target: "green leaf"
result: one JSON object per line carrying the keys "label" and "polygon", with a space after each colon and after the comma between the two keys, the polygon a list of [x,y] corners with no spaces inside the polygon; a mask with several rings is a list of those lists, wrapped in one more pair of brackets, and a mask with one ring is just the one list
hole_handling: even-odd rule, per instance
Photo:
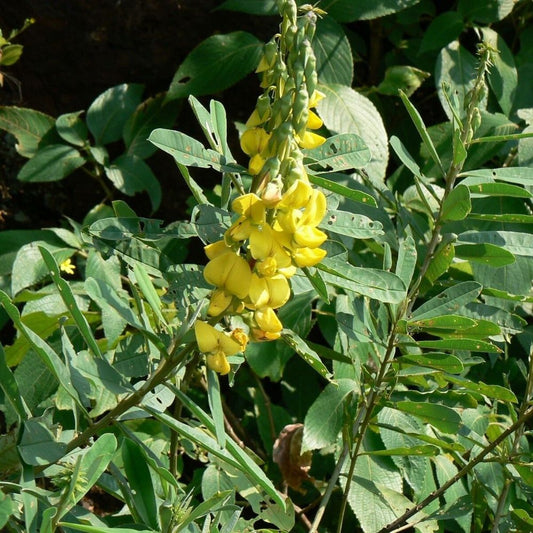
{"label": "green leaf", "polygon": [[275,0],[226,0],[219,6],[215,7],[215,10],[221,10],[236,11],[254,15],[275,15],[279,12]]}
{"label": "green leaf", "polygon": [[316,30],[312,43],[313,49],[315,53],[317,63],[316,67],[319,81],[321,83],[337,83],[348,86],[352,86],[353,76],[353,59],[350,44],[341,25],[340,25],[331,17],[326,17],[317,21]]}
{"label": "green leaf", "polygon": [[349,379],[341,379],[331,383],[329,383],[326,387],[319,395],[309,409],[305,418],[301,452],[303,453],[307,451],[326,447],[335,443],[344,423],[344,419],[345,401],[351,394],[357,391],[357,387],[356,383]]}
{"label": "green leaf", "polygon": [[382,0],[378,2],[371,0],[358,0],[356,3],[351,0],[325,0],[320,4],[320,8],[324,10],[330,15],[340,22],[351,22],[357,20],[370,20],[385,16],[403,10],[416,4],[421,0]]}
{"label": "green leaf", "polygon": [[10,301],[9,297],[2,291],[0,291],[0,302],[15,326],[31,345],[37,354],[46,366],[77,404],[84,413],[85,407],[82,405],[76,392],[72,385],[70,374],[67,368],[59,356],[49,345],[22,322],[18,310]]}
{"label": "green leaf", "polygon": [[501,108],[506,115],[509,116],[513,107],[514,97],[515,92],[518,82],[518,77],[513,55],[503,39],[491,28],[485,27],[481,29],[483,36],[483,41],[496,51],[491,54],[492,65],[488,72],[487,76],[489,84]]}
{"label": "green leaf", "polygon": [[307,345],[305,341],[292,331],[288,330],[284,330],[282,334],[282,340],[287,344],[313,368],[324,377],[328,377],[331,375],[326,367],[322,362],[316,352]]}
{"label": "green leaf", "polygon": [[0,528],[3,528],[14,511],[14,507],[13,502],[11,496],[0,491]]}
{"label": "green leaf", "polygon": [[20,393],[18,385],[13,374],[7,364],[4,349],[0,343],[0,388],[4,392],[4,397],[7,401],[14,409],[21,420],[27,419],[31,414],[28,409],[23,398]]}
{"label": "green leaf", "polygon": [[94,137],[97,145],[108,144],[119,140],[122,136],[123,130],[126,123],[141,101],[141,97],[144,89],[143,85],[137,84],[122,84],[108,89],[96,98],[91,104],[88,110],[86,119],[88,128]]}
{"label": "green leaf", "polygon": [[[402,489],[402,477],[392,462],[390,458],[365,454],[358,457],[348,496],[348,501],[360,524],[363,531],[368,532],[377,532],[398,517],[391,507],[388,497],[384,496],[381,489],[387,487],[399,493]],[[377,448],[366,441],[361,449],[362,453],[367,453]],[[346,475],[340,477],[342,486],[346,484]],[[348,466],[346,465],[343,473],[347,474]]]}
{"label": "green leaf", "polygon": [[61,144],[50,144],[38,150],[28,162],[21,168],[17,177],[20,181],[27,182],[44,182],[57,181],[63,179],[77,169],[85,164],[86,160],[77,149],[67,145]]}
{"label": "green leaf", "polygon": [[455,315],[444,315],[423,319],[412,319],[408,321],[408,325],[416,328],[425,329],[431,328],[434,329],[441,329],[460,330],[470,328],[476,325],[476,321],[467,317]]}
{"label": "green leaf", "polygon": [[221,448],[225,448],[226,438],[224,423],[224,415],[220,391],[220,386],[217,373],[207,368],[208,401],[214,423],[217,440]]}
{"label": "green leaf", "polygon": [[56,120],[55,124],[57,132],[63,140],[71,144],[82,147],[86,145],[88,141],[88,130],[84,121],[79,118],[83,111],[79,111],[60,115]]}
{"label": "green leaf", "polygon": [[455,245],[455,256],[461,259],[467,260],[471,262],[475,262],[487,264],[493,267],[498,267],[514,263],[515,262],[515,258],[513,254],[503,248],[487,243],[478,243],[480,244],[464,245]]}
{"label": "green leaf", "polygon": [[335,258],[327,258],[317,266],[322,272],[322,276],[325,281],[334,285],[369,297],[383,302],[392,303],[398,303],[402,301],[405,296],[406,287],[400,278],[394,274],[386,271],[369,268],[356,267],[342,260]]}
{"label": "green leaf", "polygon": [[489,244],[503,248],[516,256],[532,257],[533,253],[533,234],[508,231],[470,231],[459,234],[457,243],[471,243],[480,244],[484,243]]}
{"label": "green leaf", "polygon": [[55,462],[65,454],[66,448],[66,444],[56,441],[51,432],[42,422],[36,419],[28,419],[23,422],[22,436],[18,448],[21,457],[25,463],[35,466],[51,464]]}
{"label": "green leaf", "polygon": [[256,37],[249,33],[240,31],[227,34],[210,36],[190,52],[176,72],[169,87],[167,98],[171,99],[184,98],[191,94],[200,95],[217,93],[231,86],[255,69],[259,61],[262,51],[262,44]]}
{"label": "green leaf", "polygon": [[390,140],[390,144],[394,151],[401,161],[413,174],[415,176],[419,178],[423,178],[422,177],[421,171],[419,166],[413,158],[399,138],[395,136],[391,136]]}
{"label": "green leaf", "polygon": [[399,96],[399,90],[403,91],[407,97],[411,96],[422,84],[430,75],[429,73],[414,67],[410,66],[395,65],[390,67],[385,71],[384,80],[377,86],[376,90],[382,94],[394,96]]}
{"label": "green leaf", "polygon": [[502,351],[496,346],[488,342],[482,341],[478,339],[470,339],[462,338],[460,339],[449,338],[442,340],[420,341],[416,342],[419,347],[440,350],[446,349],[447,350],[466,350],[478,352],[498,353]]}
{"label": "green leaf", "polygon": [[446,11],[434,17],[424,32],[420,46],[419,52],[422,53],[429,51],[439,50],[444,47],[459,36],[463,29],[463,20],[459,13],[455,11]]}
{"label": "green leaf", "polygon": [[437,249],[437,252],[432,259],[425,275],[424,281],[428,281],[431,285],[443,274],[447,272],[455,256],[455,249],[453,244],[449,243]]}
{"label": "green leaf", "polygon": [[444,94],[443,83],[449,87],[449,91],[456,99],[455,107],[461,118],[465,117],[465,103],[468,97],[468,93],[473,87],[476,76],[477,59],[460,45],[459,41],[455,40],[442,49],[437,59],[435,71],[435,82],[440,102],[449,120],[453,121],[453,113],[447,100]]}
{"label": "green leaf", "polygon": [[147,191],[151,201],[153,211],[157,210],[161,201],[161,188],[159,182],[148,165],[140,158],[135,155],[123,154],[115,159],[110,166],[105,168],[106,175],[117,189],[127,195],[132,196],[136,193],[142,191]]}
{"label": "green leaf", "polygon": [[428,301],[423,304],[413,311],[411,318],[419,320],[431,318],[450,313],[453,313],[468,303],[475,300],[481,292],[482,287],[479,283],[472,281],[467,281],[455,285],[443,291]]}
{"label": "green leaf", "polygon": [[92,331],[85,317],[79,307],[75,299],[71,288],[67,282],[61,277],[58,265],[50,252],[45,247],[38,247],[45,263],[48,268],[53,281],[56,285],[63,300],[75,322],[81,334],[88,346],[97,357],[102,357],[102,354],[95,339]]}
{"label": "green leaf", "polygon": [[417,256],[417,252],[414,240],[410,235],[405,239],[400,241],[396,266],[396,275],[402,280],[407,288],[411,282],[416,266]]}
{"label": "green leaf", "polygon": [[219,153],[211,149],[207,149],[197,140],[187,135],[177,131],[158,128],[150,134],[149,141],[162,150],[172,155],[177,163],[187,166],[206,168],[212,167],[214,170],[234,172],[240,167],[231,167],[227,165],[224,157]]}
{"label": "green leaf", "polygon": [[489,196],[501,196],[521,198],[532,198],[533,196],[527,189],[514,185],[489,181],[484,181],[477,183],[472,183],[468,178],[461,183],[468,187],[471,193],[484,197]]}
{"label": "green leaf", "polygon": [[418,132],[430,156],[441,171],[442,175],[445,174],[443,166],[439,156],[422,118],[418,111],[409,100],[406,94],[400,91],[399,94],[402,101],[408,112],[410,117]]}
{"label": "green leaf", "polygon": [[[245,473],[247,477],[260,486],[272,499],[283,507],[285,507],[285,502],[270,480],[263,471],[235,442],[228,438],[226,441],[226,446],[229,451],[221,449],[216,441],[205,432],[200,429],[191,427],[183,423],[164,413],[158,411],[147,406],[142,407],[167,426],[181,435],[189,439],[219,458],[227,462],[232,466]],[[210,429],[214,430],[214,426]]]}
{"label": "green leaf", "polygon": [[423,354],[412,354],[403,356],[395,359],[395,363],[398,363],[401,367],[405,364],[418,366],[435,369],[444,372],[453,374],[463,372],[464,367],[460,359],[455,356],[448,354],[436,352],[430,352]]}
{"label": "green leaf", "polygon": [[461,417],[457,412],[450,408],[443,405],[421,402],[401,401],[394,404],[395,408],[403,412],[413,415],[436,428],[444,433],[453,434],[458,432],[461,421]]}
{"label": "green leaf", "polygon": [[385,178],[386,169],[388,162],[388,137],[381,117],[374,105],[368,98],[346,86],[338,84],[320,84],[319,89],[327,96],[318,103],[318,111],[326,126],[332,133],[353,133],[361,137],[370,151],[372,157],[365,169],[369,176],[373,179],[381,181]]}
{"label": "green leaf", "polygon": [[310,175],[309,178],[312,183],[325,189],[340,195],[348,199],[375,207],[377,207],[377,201],[370,195],[358,190],[352,189],[346,186],[327,179],[321,176]]}
{"label": "green leaf", "polygon": [[341,235],[349,236],[359,239],[372,239],[384,234],[381,223],[377,221],[374,221],[364,215],[360,215],[345,211],[335,210],[330,210],[319,226],[322,229]]}
{"label": "green leaf", "polygon": [[147,465],[145,455],[141,450],[139,445],[131,440],[126,438],[122,441],[121,446],[122,456],[124,463],[124,469],[131,491],[133,502],[136,511],[144,522],[155,530],[159,529],[157,508],[153,484],[149,469]]}
{"label": "green leaf", "polygon": [[128,155],[134,155],[143,159],[150,157],[158,149],[147,140],[151,132],[158,127],[168,128],[172,126],[176,118],[181,107],[181,102],[166,100],[166,95],[164,93],[143,101],[130,116],[124,126],[123,133],[123,137]]}
{"label": "green leaf", "polygon": [[462,16],[463,18],[473,20],[480,23],[492,23],[501,20],[509,14],[515,5],[515,0],[459,0],[458,5],[458,11]]}
{"label": "green leaf", "polygon": [[10,44],[1,47],[0,61],[0,65],[5,66],[10,66],[16,63],[20,58],[22,54],[23,50],[23,46],[19,44]]}
{"label": "green leaf", "polygon": [[369,162],[371,158],[370,151],[362,138],[355,134],[347,133],[337,135],[327,138],[325,142],[318,147],[311,150],[304,150],[304,158],[313,160],[305,166],[317,165],[329,171],[338,171],[361,168],[365,167]]}
{"label": "green leaf", "polygon": [[463,185],[457,185],[444,200],[441,211],[441,222],[464,220],[471,210],[471,205],[469,189]]}
{"label": "green leaf", "polygon": [[153,529],[140,529],[136,527],[135,529],[129,528],[111,527],[93,526],[85,525],[77,523],[63,522],[59,522],[59,526],[65,526],[71,529],[88,533],[153,533]]}
{"label": "green leaf", "polygon": [[460,176],[469,176],[481,178],[486,178],[503,181],[520,185],[531,185],[533,178],[533,168],[529,167],[505,167],[503,168],[468,170],[464,171]]}
{"label": "green leaf", "polygon": [[509,388],[494,384],[486,384],[479,380],[475,382],[460,376],[446,376],[446,380],[457,385],[461,388],[487,396],[487,397],[505,402],[517,403],[517,399],[514,393]]}
{"label": "green leaf", "polygon": [[139,263],[134,263],[133,270],[135,277],[135,279],[143,295],[157,317],[160,323],[168,327],[168,323],[162,313],[162,302],[148,274],[143,266]]}
{"label": "green leaf", "polygon": [[7,131],[17,139],[17,143],[16,148],[18,153],[24,157],[29,158],[33,157],[37,151],[40,144],[43,140],[50,136],[50,133],[54,133],[54,118],[41,112],[29,109],[12,106],[0,106],[0,129]]}

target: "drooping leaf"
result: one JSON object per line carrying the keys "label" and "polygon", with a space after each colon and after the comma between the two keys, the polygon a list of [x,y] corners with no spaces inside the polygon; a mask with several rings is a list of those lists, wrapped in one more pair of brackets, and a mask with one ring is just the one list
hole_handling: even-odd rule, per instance
{"label": "drooping leaf", "polygon": [[462,245],[455,246],[455,256],[461,259],[490,265],[494,267],[498,267],[514,263],[515,259],[514,255],[510,252],[503,248],[489,243],[478,243],[480,244]]}
{"label": "drooping leaf", "polygon": [[370,20],[392,14],[417,4],[421,0],[381,0],[379,3],[371,0],[359,0],[357,3],[350,0],[325,0],[320,4],[320,8],[324,10],[340,22],[351,22],[357,20]]}
{"label": "drooping leaf", "polygon": [[169,87],[167,98],[171,99],[184,98],[191,94],[198,96],[222,91],[238,81],[255,69],[259,61],[262,49],[262,43],[252,34],[242,31],[237,31],[229,34],[211,36],[194,48],[185,59],[176,72]]}
{"label": "drooping leaf", "polygon": [[181,106],[180,102],[166,100],[166,94],[160,94],[141,103],[128,119],[123,130],[123,137],[127,150],[127,154],[136,156],[145,159],[149,157],[156,151],[156,147],[147,140],[151,132],[158,127],[169,128],[173,125]]}
{"label": "drooping leaf", "polygon": [[58,138],[54,131],[54,118],[39,111],[13,106],[0,106],[0,129],[7,131],[17,139],[17,143],[16,148],[19,154],[26,158],[30,158],[34,156],[42,142],[45,144],[48,137],[52,138],[51,142],[57,142]]}
{"label": "drooping leaf", "polygon": [[287,343],[290,347],[318,372],[324,377],[329,377],[330,373],[320,359],[320,358],[316,352],[306,344],[307,343],[295,333],[289,330],[284,330],[282,337],[283,341]]}
{"label": "drooping leaf", "polygon": [[88,128],[94,137],[97,145],[107,144],[119,140],[122,136],[124,126],[141,101],[141,97],[144,89],[143,85],[137,84],[122,84],[110,88],[105,91],[94,100],[88,109],[86,119]]}
{"label": "drooping leaf", "polygon": [[455,11],[446,11],[433,18],[423,35],[419,51],[421,53],[429,51],[439,50],[444,47],[459,36],[463,29],[463,20],[460,14]]}
{"label": "drooping leaf", "polygon": [[84,165],[86,161],[85,157],[81,155],[79,151],[71,146],[63,144],[50,144],[38,150],[28,162],[21,168],[17,177],[20,181],[27,182],[48,182],[61,180],[78,168]]}
{"label": "drooping leaf", "polygon": [[321,83],[337,83],[348,86],[352,86],[353,76],[353,59],[350,44],[341,25],[336,22],[332,17],[325,17],[317,21],[316,32],[312,42],[313,49],[317,60],[317,70],[318,78]]}
{"label": "drooping leaf", "polygon": [[18,448],[20,454],[23,460],[28,464],[36,466],[41,465],[46,465],[55,462],[65,454],[66,444],[56,441],[50,429],[41,421],[37,419],[28,419],[23,422],[23,429],[21,439]]}
{"label": "drooping leaf", "polygon": [[153,211],[157,210],[161,201],[161,188],[159,182],[148,165],[142,159],[135,155],[129,154],[123,154],[114,160],[105,170],[107,176],[116,188],[125,194],[131,196],[140,191],[147,191],[151,201]]}
{"label": "drooping leaf", "polygon": [[56,120],[55,124],[57,132],[63,140],[71,144],[82,147],[88,142],[88,130],[84,122],[80,117],[83,111],[79,111],[77,112],[67,113],[59,116]]}
{"label": "drooping leaf", "polygon": [[365,204],[373,207],[377,207],[376,199],[370,195],[362,191],[350,188],[346,186],[327,179],[322,176],[309,175],[309,178],[312,183],[332,192],[336,193],[348,199]]}
{"label": "drooping leaf", "polygon": [[389,156],[388,151],[388,137],[381,117],[374,105],[369,99],[349,87],[338,84],[320,84],[319,89],[327,96],[318,103],[318,111],[326,126],[333,133],[354,133],[363,139],[371,154],[371,159],[365,169],[370,177],[380,181],[384,179]]}
{"label": "drooping leaf", "polygon": [[357,392],[357,386],[352,380],[346,379],[341,379],[331,383],[329,383],[326,387],[319,395],[308,411],[304,423],[304,430],[302,444],[302,452],[310,450],[319,449],[335,443],[338,435],[341,430],[344,420],[345,401],[351,394]]}
{"label": "drooping leaf", "polygon": [[420,366],[430,368],[449,373],[458,373],[463,371],[464,366],[459,358],[453,355],[436,352],[430,352],[423,354],[413,354],[402,356],[394,360],[402,367],[403,364]]}

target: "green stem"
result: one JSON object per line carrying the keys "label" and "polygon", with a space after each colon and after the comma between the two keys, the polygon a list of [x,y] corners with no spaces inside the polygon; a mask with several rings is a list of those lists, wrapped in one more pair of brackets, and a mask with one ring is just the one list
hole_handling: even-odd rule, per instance
{"label": "green stem", "polygon": [[132,407],[138,404],[144,397],[148,393],[158,385],[164,382],[176,368],[196,346],[195,342],[187,344],[178,354],[170,354],[168,358],[164,359],[155,371],[140,388],[122,400],[108,413],[101,419],[87,428],[79,435],[70,441],[66,446],[65,455],[77,448],[87,444],[90,438],[106,427],[111,424],[120,416]]}
{"label": "green stem", "polygon": [[395,531],[400,527],[405,525],[408,519],[416,514],[421,510],[444,494],[449,488],[467,474],[500,444],[508,437],[523,426],[533,418],[533,408],[530,407],[507,429],[473,459],[464,466],[460,471],[444,484],[419,503],[407,511],[401,516],[385,527],[381,529],[378,533],[389,533]]}

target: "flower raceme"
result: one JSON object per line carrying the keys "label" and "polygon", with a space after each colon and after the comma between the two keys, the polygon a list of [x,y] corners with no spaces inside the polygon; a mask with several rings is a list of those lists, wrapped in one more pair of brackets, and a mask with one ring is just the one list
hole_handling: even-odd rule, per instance
{"label": "flower raceme", "polygon": [[[316,62],[310,43],[315,30],[316,15],[305,9],[300,17],[295,0],[278,0],[282,21],[279,34],[266,44],[257,72],[261,75],[262,92],[240,138],[241,149],[249,157],[248,171],[252,178],[251,192],[239,195],[230,206],[236,218],[221,240],[204,247],[209,261],[204,270],[204,278],[214,286],[207,313],[211,320],[229,325],[235,320],[246,326],[253,340],[273,340],[280,337],[283,327],[277,312],[291,297],[290,279],[299,268],[312,267],[325,257],[326,251],[320,248],[328,236],[318,228],[326,212],[326,199],[323,193],[311,187],[304,164],[303,149],[312,149],[321,145],[326,139],[313,131],[322,127],[322,120],[313,110],[324,96],[317,88]],[[224,374],[230,370],[226,357],[244,349],[248,339],[243,331],[236,336],[234,329],[231,336],[205,322],[199,322],[195,329],[199,350],[206,354],[207,367]]]}

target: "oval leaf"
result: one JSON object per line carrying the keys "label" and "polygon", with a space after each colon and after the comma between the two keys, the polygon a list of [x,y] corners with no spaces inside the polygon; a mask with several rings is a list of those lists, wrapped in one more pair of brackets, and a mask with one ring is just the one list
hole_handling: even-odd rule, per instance
{"label": "oval leaf", "polygon": [[452,409],[443,405],[435,404],[424,402],[400,401],[395,404],[396,408],[401,411],[415,416],[439,430],[445,433],[452,434],[457,433],[461,420],[460,415]]}
{"label": "oval leaf", "polygon": [[61,180],[70,174],[75,170],[85,164],[86,161],[76,148],[62,144],[52,144],[45,147],[37,151],[33,157],[21,168],[17,177],[20,181],[27,182],[48,182]]}
{"label": "oval leaf", "polygon": [[469,189],[463,185],[459,185],[453,189],[444,201],[441,212],[441,221],[445,222],[448,221],[454,221],[463,220],[471,212],[471,205]]}

